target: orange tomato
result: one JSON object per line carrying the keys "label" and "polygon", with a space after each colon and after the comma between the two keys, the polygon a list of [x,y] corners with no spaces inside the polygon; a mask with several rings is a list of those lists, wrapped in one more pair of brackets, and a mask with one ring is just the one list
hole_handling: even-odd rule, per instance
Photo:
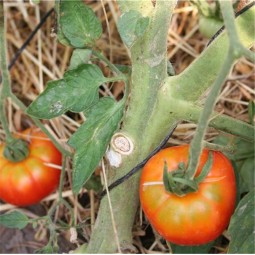
{"label": "orange tomato", "polygon": [[[140,199],[143,210],[149,221],[162,237],[168,241],[180,245],[201,245],[209,242],[217,238],[226,228],[234,211],[236,198],[236,184],[234,171],[230,161],[220,152],[212,151],[213,162],[209,173],[202,183],[200,183],[198,191],[186,195],[181,197],[166,191],[163,184],[163,175],[164,163],[166,160],[169,171],[176,170],[179,163],[184,162],[187,166],[189,151],[189,145],[183,145],[167,148],[162,150],[152,157],[146,164],[143,169],[140,182]],[[204,149],[201,156],[197,174],[200,173],[207,160],[209,151]]]}
{"label": "orange tomato", "polygon": [[8,203],[20,206],[25,206],[37,203],[57,188],[59,181],[61,170],[46,164],[61,165],[62,156],[48,137],[43,132],[38,129],[30,128],[21,133],[19,137],[29,142],[29,156],[20,162],[12,162],[8,160],[3,156],[4,144],[0,144],[0,199]]}

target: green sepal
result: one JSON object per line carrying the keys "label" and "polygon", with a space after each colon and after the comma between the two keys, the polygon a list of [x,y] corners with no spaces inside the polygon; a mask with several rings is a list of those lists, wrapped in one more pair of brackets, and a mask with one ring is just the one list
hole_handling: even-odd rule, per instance
{"label": "green sepal", "polygon": [[28,144],[25,140],[19,139],[15,139],[6,144],[3,152],[3,156],[8,160],[12,162],[19,162],[25,159],[29,155],[29,151]]}
{"label": "green sepal", "polygon": [[168,172],[168,169],[166,161],[164,162],[163,177],[163,183],[166,190],[166,191],[171,192],[171,187],[169,181],[169,175],[172,174]]}
{"label": "green sepal", "polygon": [[180,192],[179,190],[180,195],[185,195],[187,191],[192,192],[194,192],[198,190],[198,188],[197,183],[193,180],[188,179],[184,177],[185,178],[181,177],[173,177],[174,182],[180,184]]}
{"label": "green sepal", "polygon": [[169,172],[167,166],[166,162],[164,162],[163,179],[164,186],[167,192],[173,193],[180,197],[184,196],[189,193],[195,192],[199,189],[199,184],[205,179],[209,172],[212,166],[213,162],[212,152],[210,152],[207,160],[201,172],[198,177],[194,178],[190,177],[188,172],[187,172],[185,168],[185,164],[182,162],[179,164],[177,170]]}
{"label": "green sepal", "polygon": [[198,190],[198,187],[196,181],[187,178],[186,172],[185,171],[184,164],[180,163],[177,170],[169,172],[167,166],[166,161],[164,164],[163,180],[164,186],[167,192],[169,192],[181,197],[187,194],[187,193],[194,192]]}

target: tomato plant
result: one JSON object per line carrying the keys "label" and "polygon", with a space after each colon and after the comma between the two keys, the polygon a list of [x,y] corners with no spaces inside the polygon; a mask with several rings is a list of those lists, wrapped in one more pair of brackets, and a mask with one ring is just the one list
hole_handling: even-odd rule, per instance
{"label": "tomato plant", "polygon": [[20,206],[25,206],[37,203],[53,191],[58,186],[60,175],[60,170],[45,164],[48,163],[59,165],[61,164],[61,154],[55,147],[48,137],[44,133],[38,129],[29,128],[22,132],[19,136],[28,142],[29,154],[24,160],[17,162],[12,162],[8,160],[3,156],[4,144],[0,144],[0,198],[6,202]]}
{"label": "tomato plant", "polygon": [[[163,185],[157,182],[162,182],[164,163],[166,161],[169,171],[174,171],[180,163],[188,164],[189,145],[182,145],[180,146],[172,147],[162,150],[149,160],[143,169],[140,184],[140,196],[141,204],[145,214],[158,233],[168,241],[180,245],[199,245],[207,243],[217,238],[224,230],[227,226],[234,211],[236,198],[236,186],[234,170],[229,160],[220,152],[212,151],[213,162],[209,173],[205,179],[199,184],[199,188],[197,192],[187,194],[181,197],[166,191]],[[200,173],[208,157],[209,150],[204,149],[201,156],[196,176]]]}
{"label": "tomato plant", "polygon": [[[20,95],[19,99],[12,91],[27,92],[27,86],[17,90],[15,82],[13,89],[8,71],[6,39],[5,32],[4,3],[0,1],[0,67],[3,82],[0,91],[0,122],[5,134],[7,151],[14,159],[27,156],[26,152],[18,149],[16,154],[12,152],[12,145],[16,142],[10,133],[8,121],[13,119],[6,116],[10,111],[6,107],[6,100],[10,99],[43,130],[42,119],[49,120],[65,114],[72,125],[63,125],[68,143],[72,147],[72,151],[66,150],[52,138],[57,147],[72,164],[72,177],[70,187],[77,196],[90,180],[99,165],[108,173],[103,175],[105,187],[114,183],[121,184],[114,190],[105,189],[110,196],[100,196],[100,205],[95,224],[91,221],[93,228],[89,242],[79,247],[79,253],[114,253],[133,252],[132,236],[133,224],[139,203],[139,174],[127,180],[135,170],[139,170],[151,155],[161,147],[162,141],[169,141],[169,130],[188,122],[198,125],[185,158],[177,162],[174,170],[181,161],[188,165],[185,177],[168,173],[166,167],[163,176],[169,177],[168,188],[180,196],[166,193],[162,185],[144,186],[142,192],[152,193],[145,199],[150,207],[144,211],[155,209],[153,226],[170,228],[171,232],[159,231],[168,238],[173,233],[182,235],[176,243],[198,244],[206,242],[218,236],[226,226],[234,207],[235,186],[226,173],[216,169],[211,171],[205,181],[202,177],[207,176],[208,172],[201,170],[201,175],[191,181],[194,176],[206,136],[208,126],[248,141],[254,141],[254,127],[248,123],[218,112],[215,107],[225,81],[232,70],[235,78],[236,70],[232,67],[239,57],[245,56],[250,61],[254,61],[254,53],[248,50],[254,43],[254,25],[252,21],[255,11],[255,6],[249,5],[236,20],[231,1],[216,1],[220,7],[214,14],[219,10],[226,29],[212,38],[208,46],[198,55],[205,42],[201,42],[192,49],[197,27],[190,24],[188,18],[193,18],[193,13],[185,14],[184,20],[176,16],[180,9],[176,1],[167,0],[163,1],[114,1],[105,9],[102,1],[102,12],[92,3],[84,4],[83,0],[56,0],[54,8],[56,13],[54,30],[57,34],[58,41],[72,49],[65,51],[65,61],[61,61],[61,55],[48,63],[48,55],[37,62],[45,65],[46,69],[39,68],[47,75],[54,69],[53,74],[40,80],[48,81],[43,92],[41,85],[32,84],[33,94],[42,93],[27,107],[27,103],[31,101],[31,96]],[[44,248],[45,253],[55,252],[57,242],[57,230],[70,228],[71,238],[75,241],[71,232],[88,220],[81,216],[81,224],[77,222],[71,205],[61,197],[62,185],[60,185],[59,201],[50,210],[45,224],[50,230],[49,242]],[[69,210],[71,217],[58,228],[58,221],[51,221],[53,211],[62,204]],[[208,160],[201,161],[206,163],[203,169],[207,170],[214,169],[216,158],[221,158],[221,170],[227,164],[217,152],[209,153]],[[116,34],[127,53],[127,60],[118,55],[113,43],[119,40],[107,40]],[[5,224],[14,227],[12,218],[27,219],[19,214],[12,214],[5,217]],[[212,17],[205,1],[193,1],[199,3],[206,17]],[[179,49],[192,57],[191,62],[179,57]],[[229,149],[232,143],[228,143],[226,147],[210,144],[211,148]],[[176,43],[181,35],[185,39],[183,47]],[[166,208],[156,209],[165,198]],[[169,30],[172,17],[175,23],[169,37]],[[242,84],[242,90],[250,91],[249,85]],[[250,170],[246,168],[242,176],[250,176]],[[100,13],[106,13],[107,9],[107,14],[103,19],[96,16]],[[245,114],[245,104],[241,103],[241,112]],[[55,72],[55,68],[60,68],[65,73]],[[29,196],[38,190],[30,189]],[[51,16],[49,11],[42,21]],[[18,159],[19,164],[28,160]],[[115,95],[116,88],[122,93]],[[112,10],[119,10],[108,16]],[[32,83],[38,80],[32,76]],[[246,92],[244,98],[251,98]],[[51,62],[58,65],[50,67]],[[185,6],[184,10],[192,11]],[[185,43],[192,42],[190,47]],[[183,196],[189,190],[190,194]],[[25,226],[16,224],[20,228]],[[181,128],[186,134],[186,129]],[[206,25],[205,30],[210,28]]]}

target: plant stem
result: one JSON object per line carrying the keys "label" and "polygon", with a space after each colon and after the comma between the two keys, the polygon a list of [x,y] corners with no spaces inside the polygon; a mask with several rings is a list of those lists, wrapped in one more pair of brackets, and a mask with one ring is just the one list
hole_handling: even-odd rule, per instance
{"label": "plant stem", "polygon": [[190,179],[193,179],[196,173],[197,168],[199,161],[200,155],[202,151],[203,147],[203,142],[206,132],[207,127],[215,105],[217,101],[217,98],[220,92],[221,87],[230,71],[234,61],[234,57],[230,51],[226,58],[224,62],[220,72],[214,83],[206,101],[202,112],[199,119],[197,129],[194,137],[191,143],[189,153],[189,162],[187,170],[188,176],[189,174]]}
{"label": "plant stem", "polygon": [[63,156],[62,159],[62,167],[61,172],[59,185],[58,192],[58,200],[62,200],[63,197],[62,196],[63,187],[64,183],[65,172],[66,164],[66,156]]}
{"label": "plant stem", "polygon": [[[172,98],[178,98],[182,100],[191,101],[195,102],[200,100],[200,98],[207,90],[212,84],[215,80],[218,73],[227,55],[229,47],[229,40],[226,32],[224,32],[216,38],[191,65],[178,75],[166,78],[165,83],[170,87],[171,85],[171,94]],[[239,37],[240,41],[245,48],[244,55],[252,61],[254,61],[254,54],[246,48],[250,47],[254,44],[255,32],[255,24],[254,20],[255,12],[255,6],[252,6],[247,10],[236,18],[235,22]],[[224,3],[228,1],[220,1],[220,3]]]}
{"label": "plant stem", "polygon": [[228,1],[219,1],[221,7],[221,11],[223,16],[224,22],[224,24],[226,28],[229,39],[233,47],[239,45],[239,40],[236,28],[235,21],[234,11],[232,5],[232,1]]}
{"label": "plant stem", "polygon": [[[249,50],[244,47],[241,43],[237,31],[235,23],[235,17],[234,12],[232,6],[232,2],[230,1],[219,1],[221,8],[222,14],[227,31],[229,39],[231,43],[230,46],[236,59],[241,57],[243,55],[249,59],[253,62],[254,62],[255,58],[255,54]],[[253,22],[254,24],[254,19]]]}
{"label": "plant stem", "polygon": [[114,72],[120,76],[124,77],[123,76],[123,73],[113,64],[103,55],[97,51],[92,50],[92,54],[98,58],[99,59],[106,63],[111,69]]}
{"label": "plant stem", "polygon": [[[143,5],[144,11],[148,8],[153,10],[150,14],[150,22],[144,35],[135,42],[131,49],[132,66],[131,85],[129,97],[130,99],[127,110],[124,117],[121,132],[123,132],[134,141],[134,150],[132,154],[128,156],[123,156],[123,161],[119,168],[111,168],[108,172],[108,183],[111,183],[123,176],[128,172],[150,153],[155,147],[150,147],[150,136],[146,136],[145,131],[152,122],[157,122],[157,119],[151,119],[151,114],[156,103],[158,90],[163,80],[167,74],[167,54],[166,56],[168,26],[175,3],[174,1],[162,1],[158,0],[154,9],[150,1],[120,1],[122,7],[128,9],[130,5],[135,6]],[[138,194],[139,180],[139,173],[114,189],[110,192],[112,208],[113,208],[115,224],[117,228],[118,237],[122,249],[130,252],[132,245],[132,227],[139,200]],[[117,247],[114,241],[114,231],[110,220],[111,216],[109,204],[105,196],[101,201],[98,215],[90,241],[84,252],[89,253],[116,253]],[[159,134],[159,136],[154,138],[154,142],[157,146],[166,134]]]}
{"label": "plant stem", "polygon": [[58,193],[58,197],[59,203],[60,205],[61,203],[70,211],[72,223],[71,225],[73,226],[75,222],[75,219],[73,209],[67,201],[62,197],[62,193],[64,184],[65,171],[66,167],[66,156],[64,155],[62,159],[62,166],[60,178]]}
{"label": "plant stem", "polygon": [[204,147],[210,150],[214,150],[223,152],[233,154],[236,150],[237,149],[233,146],[224,146],[219,144],[215,144],[204,141]]}
{"label": "plant stem", "polygon": [[8,123],[5,111],[5,101],[8,96],[10,92],[10,81],[7,63],[7,53],[6,55],[7,50],[5,38],[5,27],[4,8],[3,1],[0,1],[0,59],[1,63],[0,64],[2,75],[2,83],[0,99],[0,120],[1,122],[6,135],[6,142],[8,143],[14,140],[14,139],[9,129]]}
{"label": "plant stem", "polygon": [[189,154],[189,161],[187,169],[187,174],[189,175],[190,179],[194,179],[199,162],[200,156],[203,149],[203,142],[210,117],[212,113],[218,97],[221,87],[230,71],[234,61],[242,56],[244,47],[242,45],[239,40],[235,24],[235,18],[233,9],[231,1],[220,1],[220,4],[225,25],[230,43],[229,46],[228,54],[214,83],[211,90],[205,103],[204,108],[199,119],[198,126],[194,137],[191,143]]}
{"label": "plant stem", "polygon": [[[253,126],[247,123],[223,114],[219,114],[218,112],[214,112],[209,123],[209,126],[217,129],[223,132],[237,136],[248,141],[248,142],[252,142],[254,139],[254,135],[255,131]],[[195,123],[198,123],[199,118],[203,108],[198,106],[194,104],[187,104],[187,102],[183,102],[181,103],[177,101],[176,104],[176,108],[173,110],[176,111],[181,107],[182,107],[182,111],[177,113],[179,119],[183,119],[183,120]],[[189,110],[192,109],[192,112]]]}

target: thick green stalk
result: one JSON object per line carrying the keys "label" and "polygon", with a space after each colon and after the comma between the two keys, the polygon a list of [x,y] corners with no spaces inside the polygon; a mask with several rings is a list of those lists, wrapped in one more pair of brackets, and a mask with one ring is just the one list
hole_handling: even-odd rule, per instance
{"label": "thick green stalk", "polygon": [[[190,101],[196,101],[200,99],[200,98],[213,83],[214,82],[227,55],[229,46],[229,40],[226,32],[224,32],[216,38],[193,63],[180,74],[176,76],[168,77],[165,82],[168,83],[171,88],[172,92],[171,93],[173,98],[177,98],[184,99]],[[250,48],[253,45],[255,36],[255,24],[254,20],[255,14],[255,5],[248,10],[244,13],[235,19],[236,28],[239,36],[239,40],[246,48]],[[222,2],[228,2],[226,1],[219,1]]]}
{"label": "thick green stalk", "polygon": [[[244,56],[246,57],[253,62],[255,61],[255,53],[246,49],[240,40],[240,39],[235,23],[235,18],[234,11],[232,7],[232,2],[230,1],[219,1],[221,8],[225,26],[228,34],[229,39],[231,43],[230,47],[231,47],[233,53],[236,59],[241,58],[239,57]],[[253,15],[253,25],[255,20]]]}
{"label": "thick green stalk", "polygon": [[[224,49],[228,49],[228,40],[226,36],[217,38],[213,45],[216,45],[216,52],[215,47],[211,46],[207,49],[207,53],[212,60],[216,58],[221,59],[212,64],[208,71],[207,68],[209,62],[208,57],[203,56],[200,60],[195,63],[195,69],[190,68],[188,74],[191,76],[185,79],[185,76],[177,78],[167,78],[163,81],[166,76],[166,56],[163,50],[166,50],[166,39],[170,14],[169,9],[166,5],[172,1],[157,1],[156,8],[153,9],[151,19],[148,30],[145,34],[131,49],[132,65],[131,90],[129,106],[123,121],[123,127],[121,131],[131,138],[134,143],[134,150],[131,155],[123,157],[122,165],[116,169],[109,169],[108,174],[109,183],[123,176],[138,163],[147,156],[149,152],[157,146],[162,139],[169,131],[172,125],[179,120],[191,120],[197,123],[202,109],[194,104],[198,99],[211,85],[216,78],[220,67],[223,63],[222,54],[227,54]],[[113,212],[121,247],[125,252],[130,252],[130,245],[132,238],[131,231],[138,202],[139,173],[130,179],[117,187],[110,192]],[[95,253],[112,253],[117,251],[107,198],[105,196],[101,202],[96,224],[89,243],[87,247],[82,247],[78,252]],[[248,139],[252,136],[253,130],[249,125],[225,116],[218,116],[213,119],[210,124],[223,130],[232,132]],[[145,9],[145,13],[150,13],[151,6],[146,10],[146,2],[149,4],[151,1],[119,1],[121,9],[127,11]],[[242,40],[252,42],[253,40],[252,35],[243,31]],[[249,27],[249,17],[241,21],[243,27]],[[205,74],[201,80],[197,78],[205,67]],[[195,93],[195,97],[192,97],[192,93]],[[220,49],[223,45],[223,51]]]}
{"label": "thick green stalk", "polygon": [[[251,142],[254,140],[255,128],[251,125],[245,122],[232,118],[232,117],[221,114],[214,112],[211,116],[209,124],[209,126],[217,129],[225,133],[231,134],[239,137]],[[183,107],[181,113],[179,114],[179,118],[190,122],[197,123],[199,119],[199,117],[203,109],[203,108],[194,104],[188,104],[185,102],[177,102],[176,106]],[[192,109],[192,112],[189,110]]]}
{"label": "thick green stalk", "polygon": [[[226,57],[229,45],[227,35],[224,31],[223,35],[218,36],[215,40],[192,64],[180,74],[176,76],[167,77],[160,88],[157,98],[157,104],[154,109],[152,119],[157,119],[157,123],[151,122],[148,128],[148,133],[151,137],[150,141],[155,141],[152,136],[157,136],[158,138],[160,132],[163,138],[167,133],[174,121],[189,120],[197,123],[202,109],[195,104],[211,86],[215,80]],[[255,23],[253,22],[255,13],[255,5],[237,18],[236,21],[237,29],[240,39],[244,46],[249,47],[254,43],[255,33]],[[252,139],[254,130],[252,127],[246,128],[246,123],[240,124],[240,121],[224,116],[220,116],[214,120],[208,125],[213,125],[219,129],[236,135],[245,139]],[[151,148],[155,147],[156,143],[152,143]]]}
{"label": "thick green stalk", "polygon": [[[151,116],[156,100],[157,91],[162,81],[166,76],[167,66],[166,52],[168,27],[175,2],[171,1],[157,1],[157,4],[150,16],[150,24],[143,38],[140,38],[131,49],[132,73],[130,88],[131,92],[129,106],[124,118],[122,131],[134,142],[134,150],[132,154],[128,156],[123,156],[123,161],[121,167],[109,169],[109,174],[108,178],[110,183],[126,174],[129,171],[138,163],[147,156],[151,149],[148,142],[149,138],[144,135],[143,131],[149,126]],[[131,252],[132,234],[132,227],[138,204],[138,200],[139,174],[134,176],[129,180],[111,191],[110,193],[114,216],[121,248],[121,249]],[[113,228],[110,219],[110,214],[108,202],[105,196],[101,202],[98,216],[91,239],[85,251],[87,253],[113,253],[117,251],[117,245],[115,241]],[[148,1],[143,2],[147,2],[148,8],[151,9],[152,2]],[[160,142],[160,138],[157,137],[155,143]],[[127,8],[128,2],[123,2]],[[146,3],[142,4],[146,7]],[[134,3],[130,2],[131,6]]]}
{"label": "thick green stalk", "polygon": [[225,26],[226,27],[228,36],[232,47],[235,48],[237,47],[237,51],[238,55],[237,57],[241,57],[239,50],[239,44],[240,44],[236,28],[234,15],[234,11],[232,7],[232,2],[230,1],[220,1],[220,4]]}
{"label": "thick green stalk", "polygon": [[188,166],[186,171],[190,179],[194,179],[199,162],[200,155],[202,151],[203,147],[203,143],[209,121],[211,115],[216,104],[218,95],[219,95],[221,87],[228,75],[235,60],[241,57],[243,48],[239,40],[236,29],[234,16],[234,12],[230,1],[221,1],[220,3],[224,21],[230,43],[229,46],[228,53],[217,77],[207,98],[205,103],[204,108],[200,115],[196,132],[190,146],[189,153],[189,159]]}
{"label": "thick green stalk", "polygon": [[196,132],[190,146],[189,153],[189,163],[186,172],[192,180],[195,176],[198,164],[199,164],[199,160],[203,147],[203,143],[210,117],[217,101],[217,98],[220,92],[221,87],[227,76],[230,71],[234,61],[233,55],[229,52],[224,63],[223,62],[222,68],[213,85],[211,90],[205,103],[204,108],[200,115]]}

